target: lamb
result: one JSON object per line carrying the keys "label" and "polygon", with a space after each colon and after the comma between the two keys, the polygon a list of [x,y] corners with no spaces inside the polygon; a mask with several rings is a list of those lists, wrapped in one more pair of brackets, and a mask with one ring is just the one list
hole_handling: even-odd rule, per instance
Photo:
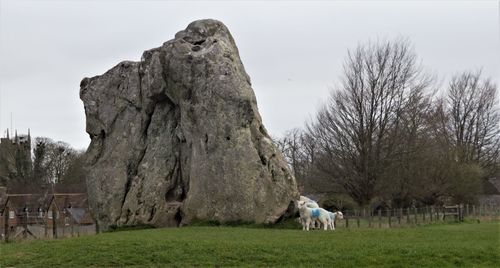
{"label": "lamb", "polygon": [[330,220],[329,219],[329,223],[328,223],[331,230],[335,230],[335,220],[338,218],[340,220],[344,219],[343,218],[343,216],[342,212],[338,211],[339,212],[328,212]]}
{"label": "lamb", "polygon": [[330,217],[328,213],[329,212],[324,209],[320,208],[311,208],[307,207],[307,203],[304,201],[298,201],[298,205],[300,216],[302,220],[303,230],[305,230],[309,231],[309,227],[312,221],[319,220],[322,225],[323,223],[324,229],[325,230],[327,230],[329,222]]}
{"label": "lamb", "polygon": [[310,199],[309,198],[304,196],[300,196],[300,197],[299,201],[303,201],[306,202],[307,207],[312,208],[319,208],[319,205],[314,200]]}
{"label": "lamb", "polygon": [[[310,208],[319,208],[319,206],[314,200],[310,199],[309,198],[304,196],[300,196],[299,202],[300,201],[302,201],[306,202],[306,206]],[[312,228],[316,228],[316,226],[317,224],[319,229],[319,221],[316,225],[316,220],[314,220],[310,223],[312,224]],[[300,218],[300,222],[303,226],[305,223],[305,219],[301,217]]]}

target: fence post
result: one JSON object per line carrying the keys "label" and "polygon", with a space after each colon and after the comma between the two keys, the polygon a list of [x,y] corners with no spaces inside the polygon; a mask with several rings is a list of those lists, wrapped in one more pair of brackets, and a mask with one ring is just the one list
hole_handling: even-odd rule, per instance
{"label": "fence post", "polygon": [[61,216],[63,217],[61,217],[62,219],[62,236],[63,238],[66,237],[66,228],[67,230],[66,223],[66,219],[64,211]]}
{"label": "fence post", "polygon": [[357,218],[356,219],[357,223],[357,227],[360,228],[360,212],[357,212]]}
{"label": "fence post", "polygon": [[381,228],[382,224],[381,213],[381,209],[378,209],[378,227]]}
{"label": "fence post", "polygon": [[369,213],[368,222],[370,229],[372,226],[371,227],[372,220],[372,212],[370,209]]}
{"label": "fence post", "polygon": [[399,208],[398,223],[399,227],[401,225],[401,221],[403,214],[403,208]]}
{"label": "fence post", "polygon": [[5,207],[4,214],[4,236],[5,242],[8,242],[9,240],[9,216],[10,212],[9,207]]}
{"label": "fence post", "polygon": [[463,204],[460,204],[459,207],[459,211],[460,215],[459,213],[460,217],[460,221],[464,221],[464,208]]}
{"label": "fence post", "polygon": [[389,209],[388,212],[388,223],[390,229],[392,226],[391,222],[392,214],[392,209]]}
{"label": "fence post", "polygon": [[348,228],[349,226],[349,216],[346,216],[345,219],[345,228]]}
{"label": "fence post", "polygon": [[26,239],[28,234],[28,212],[26,209],[24,212],[23,219],[24,217],[23,226],[24,230],[23,231],[23,238]]}
{"label": "fence post", "polygon": [[418,223],[417,220],[418,212],[417,207],[413,207],[413,221],[416,225]]}
{"label": "fence post", "polygon": [[410,224],[410,208],[408,208],[406,209],[407,213],[407,218],[406,223],[409,224]]}
{"label": "fence post", "polygon": [[48,238],[48,212],[49,211],[45,212],[44,219],[45,217],[44,226],[44,234],[45,238]]}
{"label": "fence post", "polygon": [[58,235],[57,234],[57,211],[55,207],[55,205],[52,210],[52,221],[53,225],[52,226],[53,239],[57,239]]}

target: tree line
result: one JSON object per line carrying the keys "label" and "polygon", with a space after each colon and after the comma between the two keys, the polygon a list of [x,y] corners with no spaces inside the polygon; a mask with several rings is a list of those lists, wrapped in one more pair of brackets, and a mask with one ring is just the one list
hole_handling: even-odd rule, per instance
{"label": "tree line", "polygon": [[402,207],[420,205],[433,205],[454,202],[475,202],[484,179],[498,174],[500,163],[500,120],[497,85],[482,74],[481,70],[465,71],[455,74],[445,86],[438,86],[437,76],[424,70],[409,40],[400,38],[392,41],[367,43],[347,52],[340,81],[332,90],[328,101],[320,107],[313,119],[306,123],[304,128],[290,130],[282,138],[276,139],[276,143],[283,152],[304,193],[323,193],[333,197],[328,200],[332,206],[368,207],[373,206]]}

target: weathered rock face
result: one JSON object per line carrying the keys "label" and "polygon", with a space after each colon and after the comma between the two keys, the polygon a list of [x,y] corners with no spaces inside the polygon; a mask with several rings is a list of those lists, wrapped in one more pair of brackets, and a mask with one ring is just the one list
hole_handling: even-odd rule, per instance
{"label": "weathered rock face", "polygon": [[122,62],[101,76],[82,79],[80,96],[84,103],[87,120],[87,130],[92,140],[87,152],[88,177],[87,181],[90,203],[100,225],[106,228],[110,225],[149,224],[160,226],[176,226],[180,224],[188,224],[194,220],[212,220],[222,222],[245,221],[261,223],[273,223],[285,213],[291,201],[298,198],[297,185],[280,153],[273,144],[262,124],[249,78],[241,62],[234,40],[225,26],[220,22],[212,20],[200,20],[190,24],[187,29],[176,34],[175,38],[154,49],[144,52],[140,62]]}

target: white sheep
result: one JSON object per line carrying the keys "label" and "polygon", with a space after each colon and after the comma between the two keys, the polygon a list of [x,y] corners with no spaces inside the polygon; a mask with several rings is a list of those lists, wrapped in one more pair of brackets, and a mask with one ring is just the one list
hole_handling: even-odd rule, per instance
{"label": "white sheep", "polygon": [[330,218],[328,213],[329,212],[324,209],[320,208],[311,208],[307,207],[307,203],[304,201],[298,201],[298,205],[300,216],[302,220],[303,230],[305,230],[309,231],[309,227],[312,222],[318,219],[320,223],[324,225],[324,230],[327,230]]}
{"label": "white sheep", "polygon": [[335,230],[335,220],[337,219],[341,220],[343,219],[343,215],[342,212],[338,211],[339,212],[328,212],[329,216],[329,223],[328,223],[331,230]]}
{"label": "white sheep", "polygon": [[[300,197],[299,201],[303,201],[306,202],[306,206],[310,208],[319,208],[319,206],[314,200],[310,199],[309,198],[304,196],[300,196]],[[320,227],[318,222],[315,220],[314,219],[311,223],[312,227],[311,225],[312,228],[316,228],[316,226]],[[300,221],[303,226],[305,223],[305,219],[301,217],[300,216]]]}

